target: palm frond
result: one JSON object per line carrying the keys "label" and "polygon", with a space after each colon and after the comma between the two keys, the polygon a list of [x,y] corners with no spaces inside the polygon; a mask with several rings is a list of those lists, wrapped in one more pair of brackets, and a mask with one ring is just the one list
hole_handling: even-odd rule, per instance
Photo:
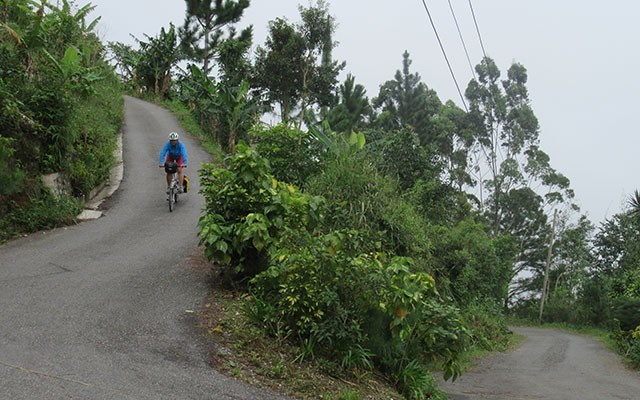
{"label": "palm frond", "polygon": [[628,204],[630,208],[629,215],[633,217],[634,218],[640,218],[640,192],[636,189],[633,194],[629,197]]}
{"label": "palm frond", "polygon": [[14,40],[18,46],[24,47],[24,42],[21,36],[14,30],[6,24],[2,23],[0,26],[2,28],[7,32],[10,37],[14,39]]}

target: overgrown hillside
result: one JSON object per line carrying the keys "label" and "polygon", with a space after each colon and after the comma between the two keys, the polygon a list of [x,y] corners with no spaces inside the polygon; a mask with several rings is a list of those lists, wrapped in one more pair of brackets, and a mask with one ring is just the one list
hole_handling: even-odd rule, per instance
{"label": "overgrown hillside", "polygon": [[[95,21],[91,23],[85,19],[93,7],[87,6],[77,11],[66,0],[58,7],[42,2],[27,0],[2,1],[0,12],[0,109],[0,242],[19,234],[52,227],[72,221],[81,208],[81,198],[107,178],[112,165],[117,133],[123,119],[123,105],[118,79],[105,60],[105,48],[93,31]],[[68,189],[59,197],[43,186],[41,176],[61,172],[60,180]]]}

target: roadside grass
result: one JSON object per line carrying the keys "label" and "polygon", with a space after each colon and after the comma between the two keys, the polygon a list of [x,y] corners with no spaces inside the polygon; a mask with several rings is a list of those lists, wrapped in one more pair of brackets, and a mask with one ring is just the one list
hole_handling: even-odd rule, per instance
{"label": "roadside grass", "polygon": [[478,366],[479,362],[483,359],[493,354],[510,351],[516,349],[526,338],[522,335],[515,332],[512,332],[507,342],[501,345],[499,345],[493,350],[487,350],[477,346],[473,346],[463,353],[461,363],[464,376],[464,371],[470,370]]}
{"label": "roadside grass", "polygon": [[0,216],[0,245],[12,240],[38,231],[42,231],[70,225],[76,223],[76,217],[82,210],[82,203],[79,199],[69,196],[56,197],[49,190],[41,189],[38,194],[27,198],[22,204],[11,202],[7,213]]}

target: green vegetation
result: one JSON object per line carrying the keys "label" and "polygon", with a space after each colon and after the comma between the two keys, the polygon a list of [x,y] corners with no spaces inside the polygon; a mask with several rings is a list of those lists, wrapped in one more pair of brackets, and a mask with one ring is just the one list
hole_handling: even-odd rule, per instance
{"label": "green vegetation", "polygon": [[[470,354],[503,349],[515,340],[507,328],[507,318],[544,323],[559,323],[607,329],[610,344],[636,367],[640,366],[640,193],[630,197],[628,207],[596,229],[574,204],[569,180],[554,168],[539,142],[540,128],[528,96],[526,67],[513,63],[504,77],[492,58],[483,58],[466,90],[469,112],[442,100],[412,69],[409,51],[402,54],[401,67],[371,100],[352,74],[341,84],[337,78],[347,63],[332,59],[336,21],[324,0],[300,8],[300,23],[277,18],[269,23],[268,38],[251,59],[252,29],[237,32],[234,26],[251,2],[188,0],[185,26],[161,28],[158,35],[137,40],[138,48],[111,42],[108,47],[124,88],[144,98],[152,98],[173,110],[189,131],[198,135],[217,160],[199,170],[206,206],[197,228],[204,253],[226,288],[234,290],[233,310],[242,309],[241,316],[226,314],[208,329],[213,339],[219,334],[242,339],[225,358],[228,374],[247,377],[247,363],[255,365],[262,382],[292,380],[287,392],[303,396],[317,389],[318,375],[299,382],[295,369],[322,371],[329,377],[364,382],[375,376],[409,399],[444,398],[431,374],[438,369],[447,380],[461,375]],[[103,60],[105,50],[84,20],[92,6],[74,12],[66,0],[60,9],[27,0],[2,3],[0,34],[0,134],[0,224],[4,237],[69,222],[79,205],[73,198],[56,198],[41,187],[40,174],[63,170],[75,197],[85,194],[106,177],[117,130],[122,118],[122,103],[112,69]],[[368,391],[327,383],[328,398],[364,398]],[[261,122],[266,114],[280,118],[272,127]],[[183,59],[191,62],[187,68],[176,68]],[[266,349],[275,342],[282,354]]]}
{"label": "green vegetation", "polygon": [[[117,77],[104,59],[105,49],[93,32],[95,21],[88,23],[86,18],[93,8],[89,5],[75,11],[67,0],[59,7],[28,0],[2,2],[0,6],[0,94],[0,161],[0,233],[0,242],[21,234],[68,224],[78,214],[80,202],[74,199],[87,194],[107,177],[112,165],[117,133],[123,118],[123,105]],[[69,187],[69,192],[57,198],[41,184],[41,175],[60,171]]]}
{"label": "green vegetation", "polygon": [[[476,68],[478,79],[471,82],[465,92],[471,108],[467,113],[451,102],[442,102],[411,68],[410,53],[402,54],[402,67],[371,100],[352,74],[340,85],[336,78],[346,63],[331,59],[335,20],[322,0],[300,9],[301,23],[276,18],[269,24],[269,36],[252,61],[249,53],[252,43],[251,31],[237,33],[233,25],[250,4],[240,1],[214,7],[203,1],[189,1],[185,27],[162,29],[158,36],[140,40],[138,50],[114,42],[110,46],[125,84],[136,93],[165,98],[178,113],[191,121],[188,129],[199,134],[217,153],[218,162],[203,167],[201,174],[207,206],[198,226],[202,245],[228,285],[251,294],[243,308],[249,320],[265,334],[300,348],[303,360],[325,360],[345,372],[366,369],[383,373],[410,399],[436,393],[427,373],[438,363],[446,377],[456,377],[467,352],[505,348],[513,336],[506,330],[506,316],[608,327],[616,336],[619,350],[633,357],[637,322],[633,313],[637,282],[635,220],[622,214],[593,235],[594,228],[573,203],[569,180],[553,168],[547,155],[539,146],[539,125],[528,99],[526,68],[514,63],[503,78],[493,59],[483,59]],[[172,62],[181,56],[195,62],[185,70],[170,75]],[[257,121],[268,111],[279,116],[281,123],[268,127]],[[192,21],[204,18],[212,23],[196,28]],[[549,217],[558,209],[558,222]]]}

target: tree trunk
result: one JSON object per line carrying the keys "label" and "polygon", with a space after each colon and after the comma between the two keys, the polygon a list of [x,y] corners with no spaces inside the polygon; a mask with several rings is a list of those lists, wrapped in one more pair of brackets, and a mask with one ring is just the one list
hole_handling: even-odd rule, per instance
{"label": "tree trunk", "polygon": [[548,293],[548,279],[549,271],[552,255],[552,250],[554,242],[555,234],[555,230],[557,214],[557,210],[554,210],[554,217],[552,225],[552,231],[551,231],[549,244],[545,268],[543,287],[540,304],[539,321],[541,324],[543,315],[544,307]]}
{"label": "tree trunk", "polygon": [[237,134],[235,130],[236,129],[231,128],[229,132],[228,145],[228,150],[229,154],[233,154],[235,153],[236,143],[236,138]]}

